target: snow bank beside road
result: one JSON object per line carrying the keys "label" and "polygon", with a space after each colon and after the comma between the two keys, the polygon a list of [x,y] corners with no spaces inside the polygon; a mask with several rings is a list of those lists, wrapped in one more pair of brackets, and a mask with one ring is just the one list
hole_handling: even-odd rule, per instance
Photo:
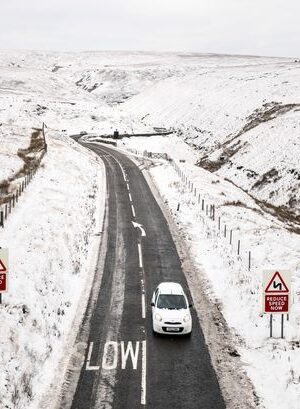
{"label": "snow bank beside road", "polygon": [[0,307],[1,318],[0,359],[0,395],[1,407],[34,409],[38,408],[43,395],[55,381],[58,363],[67,348],[66,343],[74,321],[80,298],[93,272],[89,267],[90,259],[89,248],[93,238],[95,226],[103,216],[105,189],[105,180],[103,164],[93,155],[72,141],[68,142],[48,136],[48,151],[39,170],[18,203],[0,234],[0,246],[10,248],[9,292],[3,295],[3,303]]}

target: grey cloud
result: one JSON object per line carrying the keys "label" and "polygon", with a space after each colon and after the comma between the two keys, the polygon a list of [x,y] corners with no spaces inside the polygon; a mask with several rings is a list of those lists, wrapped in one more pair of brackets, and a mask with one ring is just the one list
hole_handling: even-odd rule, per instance
{"label": "grey cloud", "polygon": [[0,48],[76,50],[101,49],[137,49],[165,51],[177,50],[202,52],[247,53],[270,55],[295,56],[299,53],[300,26],[298,22],[300,7],[298,0],[212,0],[208,1],[194,0],[75,0],[21,0],[10,0],[1,5]]}

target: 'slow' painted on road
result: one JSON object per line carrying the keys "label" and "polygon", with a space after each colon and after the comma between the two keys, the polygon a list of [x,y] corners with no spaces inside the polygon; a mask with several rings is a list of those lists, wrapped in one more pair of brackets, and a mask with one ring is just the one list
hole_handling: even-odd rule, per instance
{"label": "'slow' painted on road", "polygon": [[[123,369],[131,369],[136,370],[138,365],[139,356],[141,351],[140,345],[144,342],[137,341],[133,342],[131,341],[125,342],[107,341],[104,346],[101,367],[105,370],[114,370],[119,366]],[[91,358],[92,356],[94,343],[90,341],[89,348],[86,363],[86,371],[96,371],[100,369],[100,366],[91,363]]]}

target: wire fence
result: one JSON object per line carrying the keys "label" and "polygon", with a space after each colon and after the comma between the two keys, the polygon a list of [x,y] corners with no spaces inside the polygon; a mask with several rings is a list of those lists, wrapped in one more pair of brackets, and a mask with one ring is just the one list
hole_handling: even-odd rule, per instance
{"label": "wire fence", "polygon": [[[210,231],[210,234],[222,239],[230,246],[237,259],[245,264],[249,272],[253,269],[253,255],[252,251],[244,246],[237,230],[232,228],[219,209],[212,200],[207,199],[208,194],[201,192],[194,183],[184,172],[174,159],[172,159],[167,153],[157,153],[132,149],[127,149],[133,154],[151,159],[163,159],[168,161],[174,168],[182,184],[190,195],[193,197],[195,204],[200,212],[202,217],[207,219],[208,223],[207,226]],[[177,213],[180,209],[180,202],[177,203]]]}
{"label": "wire fence", "polygon": [[6,221],[18,202],[19,202],[20,198],[27,187],[32,180],[39,168],[42,160],[47,151],[47,147],[45,131],[45,125],[44,122],[41,130],[44,143],[43,145],[43,149],[40,155],[37,159],[33,168],[28,170],[23,173],[25,173],[22,177],[18,178],[18,182],[14,189],[12,193],[6,196],[3,200],[3,202],[0,207],[0,227],[4,228]]}
{"label": "wire fence", "polygon": [[231,246],[232,250],[236,256],[246,262],[248,270],[251,271],[252,265],[252,251],[249,249],[243,248],[241,238],[237,236],[236,232],[224,218],[223,214],[221,214],[213,201],[208,201],[206,194],[200,192],[191,180],[186,175],[175,161],[171,161],[171,163],[179,177],[182,184],[184,184],[188,192],[193,196],[198,207],[204,217],[210,222],[208,226],[213,234],[220,238],[222,238]]}

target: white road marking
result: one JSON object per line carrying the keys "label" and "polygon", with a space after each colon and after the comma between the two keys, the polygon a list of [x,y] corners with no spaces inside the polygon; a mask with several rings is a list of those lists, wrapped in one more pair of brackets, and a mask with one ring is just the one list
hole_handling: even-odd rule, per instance
{"label": "white road marking", "polygon": [[139,267],[141,268],[143,267],[143,263],[142,252],[141,243],[138,243],[138,247],[139,261]]}
{"label": "white road marking", "polygon": [[141,236],[144,237],[146,236],[146,234],[145,230],[142,225],[136,222],[132,221],[132,223],[134,227],[135,228],[139,228],[141,232]]}
{"label": "white road marking", "polygon": [[[141,405],[146,406],[146,339],[142,343],[142,366],[141,389]],[[105,345],[105,355],[109,354],[108,353],[108,348],[107,344],[113,345],[114,353],[114,358],[111,364],[108,365],[108,367],[115,366],[117,365],[117,361],[118,357],[117,351],[114,349],[119,347],[115,341],[115,343],[111,342],[107,342]],[[123,355],[125,360],[130,352],[132,363],[134,368],[134,362],[133,358],[138,357],[138,353],[132,356],[132,344],[131,347],[127,347],[126,351],[124,355]],[[116,160],[120,167],[122,171],[124,179],[125,180],[128,192],[130,192],[128,181],[126,180],[126,176],[122,167],[118,160],[114,156],[110,155]],[[143,267],[142,252],[141,245],[142,244],[138,243],[139,259],[139,263],[141,268]],[[143,290],[142,295],[142,314],[144,315],[145,311],[143,311],[145,303],[145,296]],[[131,203],[132,213],[135,218],[135,211],[133,206]],[[98,390],[97,398],[102,395]],[[107,367],[107,362],[105,359],[105,364]],[[123,353],[124,351],[124,343],[123,345]],[[136,345],[140,345],[137,342]],[[102,360],[104,361],[104,355]],[[121,347],[122,349],[122,342]],[[102,364],[103,367],[103,361]],[[126,367],[126,361],[125,364]]]}
{"label": "white road marking", "polygon": [[113,155],[109,153],[107,153],[106,156],[109,156],[116,161],[120,168],[122,172],[123,177],[125,182],[127,181],[126,174],[123,167],[118,159]]}
{"label": "white road marking", "polygon": [[145,295],[146,294],[142,293],[142,318],[144,319],[146,318],[146,314],[145,301]]}
{"label": "white road marking", "polygon": [[106,370],[111,370],[116,369],[118,361],[118,343],[114,341],[109,341],[105,343],[103,355],[102,364],[102,368]]}
{"label": "white road marking", "polygon": [[131,203],[132,201],[132,197],[130,193],[129,192],[129,197]]}
{"label": "white road marking", "polygon": [[141,296],[142,300],[142,318],[145,319],[146,317],[146,311],[145,294],[144,281],[145,280],[141,279],[141,286],[142,298]]}
{"label": "white road marking", "polygon": [[110,154],[109,154],[118,164],[121,169],[123,176],[123,177],[126,182],[126,174],[125,174],[123,166],[121,164],[118,159],[114,156]]}
{"label": "white road marking", "polygon": [[141,405],[146,405],[146,340],[145,340],[143,341],[142,342],[142,370],[141,389]]}
{"label": "white road marking", "polygon": [[[128,360],[131,361],[132,369],[137,370],[138,363],[140,350],[140,341],[135,341],[135,347],[134,342],[130,341],[122,341],[119,343],[115,341],[107,341],[104,346],[102,362],[102,369],[108,371],[112,371],[116,369],[119,362],[119,358],[121,358],[121,369],[126,369]],[[93,349],[93,342],[90,342],[86,366],[86,370],[99,370],[101,366],[91,366],[90,363],[91,358]]]}
{"label": "white road marking", "polygon": [[98,370],[101,368],[98,366],[90,366],[90,362],[93,349],[93,344],[95,343],[91,342],[90,343],[88,353],[86,365],[86,370],[90,370],[89,371],[94,370]]}
{"label": "white road marking", "polygon": [[130,340],[127,344],[126,351],[125,348],[125,344],[122,340],[121,343],[121,368],[124,369],[126,368],[127,360],[129,355],[130,355],[133,369],[136,370],[137,368],[138,359],[139,353],[139,341],[136,342],[135,351],[134,351],[132,342]]}
{"label": "white road marking", "polygon": [[133,204],[131,204],[132,213],[134,218],[136,217],[135,210]]}

